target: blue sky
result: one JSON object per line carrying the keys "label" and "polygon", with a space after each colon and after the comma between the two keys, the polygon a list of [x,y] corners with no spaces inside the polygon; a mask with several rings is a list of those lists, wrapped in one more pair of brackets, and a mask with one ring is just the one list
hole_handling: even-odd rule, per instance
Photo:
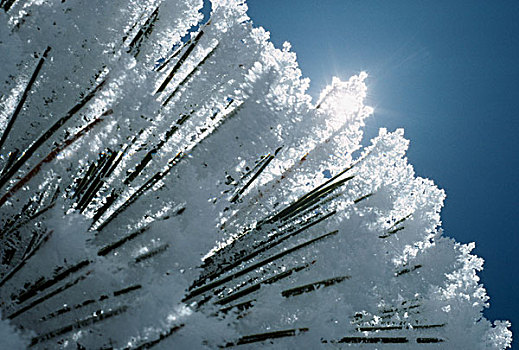
{"label": "blue sky", "polygon": [[284,40],[291,42],[304,75],[312,79],[310,94],[315,98],[334,75],[344,79],[363,70],[368,71],[369,105],[375,107],[375,114],[367,124],[366,140],[376,135],[380,126],[395,129],[402,126],[411,142],[408,156],[418,175],[431,178],[448,193],[442,216],[445,233],[461,242],[476,242],[476,253],[485,259],[485,269],[480,275],[490,296],[491,308],[485,314],[491,319],[507,319],[512,321],[515,339],[519,330],[519,254],[514,254],[519,245],[518,215],[519,211],[519,137],[519,1],[427,1],[267,0],[248,0],[249,14],[256,25],[261,25],[271,32],[272,41],[280,48]]}

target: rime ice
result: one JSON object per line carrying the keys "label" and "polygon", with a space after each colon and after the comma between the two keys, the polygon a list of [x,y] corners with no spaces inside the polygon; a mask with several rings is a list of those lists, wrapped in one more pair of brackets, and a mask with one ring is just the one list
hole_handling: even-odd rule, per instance
{"label": "rime ice", "polygon": [[[373,110],[363,104],[366,95],[365,72],[343,81],[336,77],[314,105],[306,92],[310,81],[303,77],[288,43],[279,51],[269,41],[269,32],[253,26],[243,0],[119,1],[7,1],[0,1],[0,104],[1,150],[0,167],[0,283],[3,345],[42,348],[171,348],[188,349],[228,347],[321,348],[348,346],[365,349],[394,348],[504,349],[511,344],[508,321],[489,322],[481,315],[489,300],[477,275],[484,261],[470,253],[473,247],[442,237],[440,214],[445,194],[429,180],[417,177],[405,156],[409,144],[402,129],[392,132],[382,129],[367,148],[361,149],[362,126]],[[210,20],[203,20],[202,6],[211,6]]]}

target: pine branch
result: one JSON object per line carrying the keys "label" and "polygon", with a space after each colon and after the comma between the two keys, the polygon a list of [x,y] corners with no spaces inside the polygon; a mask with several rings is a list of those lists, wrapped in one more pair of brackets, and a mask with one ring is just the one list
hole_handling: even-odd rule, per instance
{"label": "pine branch", "polygon": [[235,292],[222,298],[221,298],[214,302],[215,305],[224,305],[229,303],[235,300],[248,295],[259,290],[261,287],[261,285],[274,283],[290,276],[294,273],[302,270],[310,266],[310,264],[306,264],[301,266],[295,267],[277,274],[265,280],[255,284],[249,287]]}
{"label": "pine branch", "polygon": [[7,182],[43,144],[49,139],[69,120],[91,100],[103,86],[107,79],[104,79],[90,92],[73,107],[69,111],[66,115],[61,118],[42,135],[27,148],[7,172],[0,177],[0,188],[5,186]]}
{"label": "pine branch", "polygon": [[[7,170],[11,167],[19,153],[19,149],[17,148],[13,149],[15,150],[9,152],[8,157],[8,158],[5,163],[1,172],[0,173],[0,177],[4,175]],[[5,129],[4,132],[5,134]]]}
{"label": "pine branch", "polygon": [[157,21],[160,4],[150,15],[147,19],[145,23],[139,29],[137,33],[130,43],[128,49],[128,53],[132,53],[135,58],[139,55],[140,51],[140,47],[144,38],[149,36],[153,30],[154,23]]}
{"label": "pine branch", "polygon": [[94,313],[92,316],[85,318],[73,323],[46,333],[33,338],[32,337],[31,346],[33,346],[37,344],[54,338],[76,330],[79,330],[86,327],[100,322],[121,314],[127,311],[129,307],[127,306],[122,306],[117,308],[108,310],[109,311],[100,310]]}
{"label": "pine branch", "polygon": [[373,332],[384,331],[401,330],[405,329],[409,330],[430,329],[434,329],[441,328],[445,326],[445,324],[428,324],[426,325],[409,325],[405,326],[401,325],[379,326],[371,326],[357,327],[356,329],[361,332]]}
{"label": "pine branch", "polygon": [[92,179],[89,179],[90,186],[86,189],[84,194],[81,199],[77,204],[77,207],[80,212],[84,211],[92,201],[102,187],[105,183],[104,179],[108,178],[119,164],[123,157],[124,151],[114,152],[108,149],[107,153],[111,154],[108,157],[104,158],[104,162],[98,166],[98,171]]}
{"label": "pine branch", "polygon": [[100,232],[111,222],[124,211],[139,198],[167,175],[174,165],[178,164],[183,157],[185,153],[179,152],[176,156],[169,161],[166,169],[162,171],[157,173],[146,181],[141,187],[136,191],[120,206],[106,219],[100,224],[94,227],[94,222],[90,228],[95,228],[96,231]]}
{"label": "pine branch", "polygon": [[404,274],[406,274],[422,267],[423,266],[419,264],[412,267],[408,268],[406,268],[396,272],[395,275],[396,276],[400,276]]}
{"label": "pine branch", "polygon": [[253,307],[253,302],[257,301],[255,300],[257,299],[252,299],[247,301],[236,304],[223,308],[219,309],[218,312],[213,314],[213,316],[218,316],[218,313],[222,313],[227,314],[230,310],[235,309],[239,311],[244,311],[249,309]]}
{"label": "pine branch", "polygon": [[36,245],[33,250],[25,255],[25,258],[20,261],[16,267],[15,267],[6,274],[4,275],[0,281],[0,288],[15,275],[27,262],[40,248],[50,237],[53,232],[54,231],[49,231]]}
{"label": "pine branch", "polygon": [[396,344],[407,343],[410,341],[404,337],[344,337],[337,341],[332,341],[329,343],[335,343],[342,344],[346,343],[363,344],[376,344],[380,343],[385,344]]}
{"label": "pine branch", "polygon": [[165,107],[169,102],[185,84],[185,83],[191,79],[206,62],[206,61],[210,59],[215,52],[219,45],[219,43],[212,48],[209,52],[192,70],[175,88],[171,94],[166,98],[162,104],[162,107]]}
{"label": "pine branch", "polygon": [[154,155],[158,153],[171,138],[186,121],[191,117],[192,113],[181,116],[169,130],[165,133],[163,138],[153,147],[149,150],[147,154],[143,157],[141,161],[131,173],[127,177],[123,182],[124,185],[128,185],[135,180],[136,177],[142,172],[152,159]]}
{"label": "pine branch", "polygon": [[404,226],[403,226],[396,228],[395,227],[400,224],[404,222],[412,216],[412,213],[411,213],[395,222],[389,229],[386,234],[378,236],[380,237],[378,238],[387,238],[400,231],[404,229],[406,227]]}
{"label": "pine branch", "polygon": [[[0,239],[4,239],[5,237],[6,236],[14,232],[30,222],[36,219],[40,216],[46,213],[48,210],[53,208],[56,203],[55,199],[50,202],[51,203],[41,209],[37,212],[30,216],[22,220],[22,219],[16,221],[15,225],[11,226],[7,231],[1,233],[0,235]],[[0,285],[1,287],[1,282]]]}
{"label": "pine branch", "polygon": [[317,202],[317,201],[354,178],[354,176],[350,176],[335,183],[327,186],[324,184],[319,186],[315,189],[306,194],[284,209],[280,211],[271,217],[264,221],[261,221],[257,224],[260,226],[264,224],[271,224],[278,221],[285,220]]}
{"label": "pine branch", "polygon": [[281,295],[286,298],[300,295],[306,293],[314,291],[321,288],[329,287],[342,282],[346,280],[351,278],[351,276],[339,276],[341,277],[336,277],[320,281],[297,287],[282,291]]}
{"label": "pine branch", "polygon": [[[2,149],[7,138],[21,110],[34,83],[35,82],[51,48],[52,47],[48,46],[43,53],[40,58],[29,80],[19,101],[15,110],[3,132],[2,136],[0,139],[0,150]],[[4,166],[3,172],[7,169],[7,163],[5,168]],[[8,10],[6,8],[6,13]]]}
{"label": "pine branch", "polygon": [[[205,134],[205,136],[198,134],[199,140],[192,145],[187,146],[181,151],[176,154],[173,158],[169,159],[164,169],[156,173],[149,179],[123,203],[116,209],[102,222],[98,223],[101,218],[100,216],[98,220],[94,221],[89,229],[93,229],[100,232],[117,217],[149,190],[169,174],[170,171],[188,154],[187,152],[194,149],[209,135],[226,121],[232,117],[241,106],[241,105],[236,107],[229,113],[222,116],[218,123],[214,124],[211,130],[208,129],[201,134]],[[230,102],[225,109],[227,109],[231,104]]]}
{"label": "pine branch", "polygon": [[258,170],[245,185],[238,190],[230,200],[230,202],[236,202],[241,195],[258,177],[266,168],[274,158],[274,156],[269,153],[265,159],[261,162],[261,166]]}
{"label": "pine branch", "polygon": [[[255,270],[285,256],[319,241],[330,236],[337,234],[339,231],[333,231],[288,249],[259,262],[243,268],[233,274],[207,284],[197,289],[192,290],[182,301],[185,302],[220,285],[247,273]],[[283,241],[300,233],[312,226],[326,219],[334,213],[331,213],[319,219],[284,237],[283,239],[264,246],[225,266],[221,266],[219,270],[209,275],[203,276],[197,281],[192,286],[190,289],[202,285],[205,280],[211,280],[240,265],[241,263],[251,259],[259,254],[272,248]]]}
{"label": "pine branch", "polygon": [[140,255],[135,258],[135,263],[139,263],[143,261],[151,258],[159,254],[164,252],[169,248],[169,244],[164,244],[146,253]]}
{"label": "pine branch", "polygon": [[298,329],[293,329],[277,331],[270,332],[250,335],[242,337],[234,342],[229,342],[220,348],[226,348],[233,347],[239,345],[256,343],[261,342],[268,340],[296,336],[309,331],[309,328],[296,328]]}
{"label": "pine branch", "polygon": [[445,341],[445,340],[440,338],[426,337],[420,337],[416,339],[416,342],[419,344],[438,343],[441,343]]}
{"label": "pine branch", "polygon": [[115,242],[105,246],[98,251],[98,256],[105,256],[111,252],[118,248],[124,244],[134,239],[140,235],[146,232],[150,227],[150,225],[147,225],[142,228],[126,236]]}
{"label": "pine branch", "polygon": [[52,278],[47,280],[43,280],[36,283],[25,291],[14,297],[17,301],[15,302],[19,304],[33,297],[38,293],[42,292],[75,273],[90,265],[91,261],[87,260],[82,260],[82,261],[72,266],[60,273],[56,275]]}
{"label": "pine branch", "polygon": [[157,339],[146,342],[141,344],[136,347],[128,347],[124,349],[133,349],[137,350],[148,349],[158,344],[172,335],[185,326],[184,324],[180,324],[172,327],[166,332],[165,333],[161,333]]}
{"label": "pine branch", "polygon": [[354,200],[354,204],[357,204],[367,199],[373,195],[373,193],[369,193],[369,194],[362,196]]}
{"label": "pine branch", "polygon": [[196,46],[203,35],[205,31],[201,30],[200,31],[184,53],[179,59],[175,65],[167,76],[156,91],[155,90],[155,94],[158,94],[164,91],[164,90],[169,83],[185,61]]}
{"label": "pine branch", "polygon": [[11,7],[19,0],[4,0],[0,6],[1,7],[3,8],[6,13],[11,9]]}
{"label": "pine branch", "polygon": [[[260,241],[247,249],[235,249],[239,242],[235,240],[230,244],[218,251],[212,256],[205,259],[202,267],[205,273],[194,283],[192,287],[200,286],[205,279],[213,279],[222,274],[231,270],[243,262],[247,261],[268,250],[276,246],[286,240],[303,232],[309,228],[317,224],[335,214],[337,212],[333,211],[325,215],[316,214],[304,222],[299,223],[277,233],[270,234],[268,239],[264,241]],[[246,235],[255,236],[259,229],[246,233]],[[211,271],[210,266],[217,266],[215,271]],[[298,225],[303,223],[303,227]]]}
{"label": "pine branch", "polygon": [[[71,145],[77,141],[85,135],[96,125],[104,119],[98,118],[90,123],[74,135],[56,147],[42,160],[20,180],[9,189],[0,199],[0,207],[11,197],[19,190],[25,186],[28,182],[38,174],[43,166],[44,165],[51,162],[62,152]],[[102,116],[107,115],[106,112]]]}
{"label": "pine branch", "polygon": [[195,38],[191,38],[183,44],[167,59],[160,65],[154,70],[161,72],[159,71],[161,71],[168,65],[170,61],[180,54],[184,49],[186,47],[190,45],[196,40],[197,40],[196,37],[198,37],[198,41],[199,40],[201,36],[199,38],[198,36],[205,28],[206,27],[210,25],[211,21],[211,18],[209,21],[200,28],[199,32]]}
{"label": "pine branch", "polygon": [[[103,205],[95,211],[92,218],[92,222],[97,222],[111,206],[115,202],[119,196],[121,191],[115,188],[113,188],[111,193],[106,197]],[[141,131],[135,136],[133,138],[130,142],[126,144],[122,151],[119,152],[118,159],[114,163],[113,167],[109,171],[110,174],[116,169],[118,165],[127,154],[131,147],[142,133],[145,129],[141,129]]]}
{"label": "pine branch", "polygon": [[30,310],[49,299],[55,296],[76,285],[81,281],[85,279],[89,274],[89,272],[73,280],[40,297],[35,299],[30,303],[7,316],[8,319],[12,319],[17,317],[22,314]]}
{"label": "pine branch", "polygon": [[104,294],[95,299],[88,299],[81,302],[73,306],[66,305],[63,307],[40,318],[40,321],[43,322],[56,317],[72,311],[77,310],[89,305],[102,302],[112,298],[112,299],[132,292],[140,289],[143,287],[139,284],[135,284],[113,292],[111,297],[108,295]]}

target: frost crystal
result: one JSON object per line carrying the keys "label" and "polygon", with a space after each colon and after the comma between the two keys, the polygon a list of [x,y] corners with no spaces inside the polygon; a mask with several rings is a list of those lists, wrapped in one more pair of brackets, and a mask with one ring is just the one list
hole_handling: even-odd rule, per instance
{"label": "frost crystal", "polygon": [[186,0],[40,1],[0,0],[0,151],[0,279],[2,348],[20,348],[29,344],[36,348],[109,349],[259,347],[307,349],[348,346],[373,349],[398,346],[399,350],[426,347],[457,349],[504,349],[511,345],[509,322],[490,323],[481,315],[489,300],[476,273],[484,262],[470,253],[474,245],[461,245],[441,236],[440,213],[445,194],[429,180],[416,177],[405,156],[408,145],[401,130],[390,132],[382,128],[370,146],[361,150],[362,126],[373,110],[363,104],[366,95],[365,72],[344,81],[335,78],[315,105],[306,93],[310,81],[303,77],[288,43],[276,50],[264,29],[253,27],[243,0]]}

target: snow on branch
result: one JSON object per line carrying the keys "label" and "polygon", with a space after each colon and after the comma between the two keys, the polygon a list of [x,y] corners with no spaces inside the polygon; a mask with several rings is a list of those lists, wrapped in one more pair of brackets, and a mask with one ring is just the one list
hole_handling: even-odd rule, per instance
{"label": "snow on branch", "polygon": [[334,78],[315,105],[306,93],[310,81],[304,78],[288,42],[279,50],[269,41],[268,31],[253,26],[244,0],[48,1],[4,1],[0,2],[0,231],[0,338],[8,348],[109,348],[118,349],[177,348],[182,349],[268,347],[297,349],[336,346],[412,349],[430,347],[457,349],[505,349],[511,345],[510,323],[503,321],[490,322],[481,315],[489,299],[477,275],[484,262],[470,253],[473,245],[462,245],[442,236],[440,213],[445,195],[431,180],[418,178],[405,156],[409,144],[400,128],[392,133],[382,128],[369,147],[361,147],[364,122],[374,111],[365,105],[367,73],[362,72],[346,80]]}

